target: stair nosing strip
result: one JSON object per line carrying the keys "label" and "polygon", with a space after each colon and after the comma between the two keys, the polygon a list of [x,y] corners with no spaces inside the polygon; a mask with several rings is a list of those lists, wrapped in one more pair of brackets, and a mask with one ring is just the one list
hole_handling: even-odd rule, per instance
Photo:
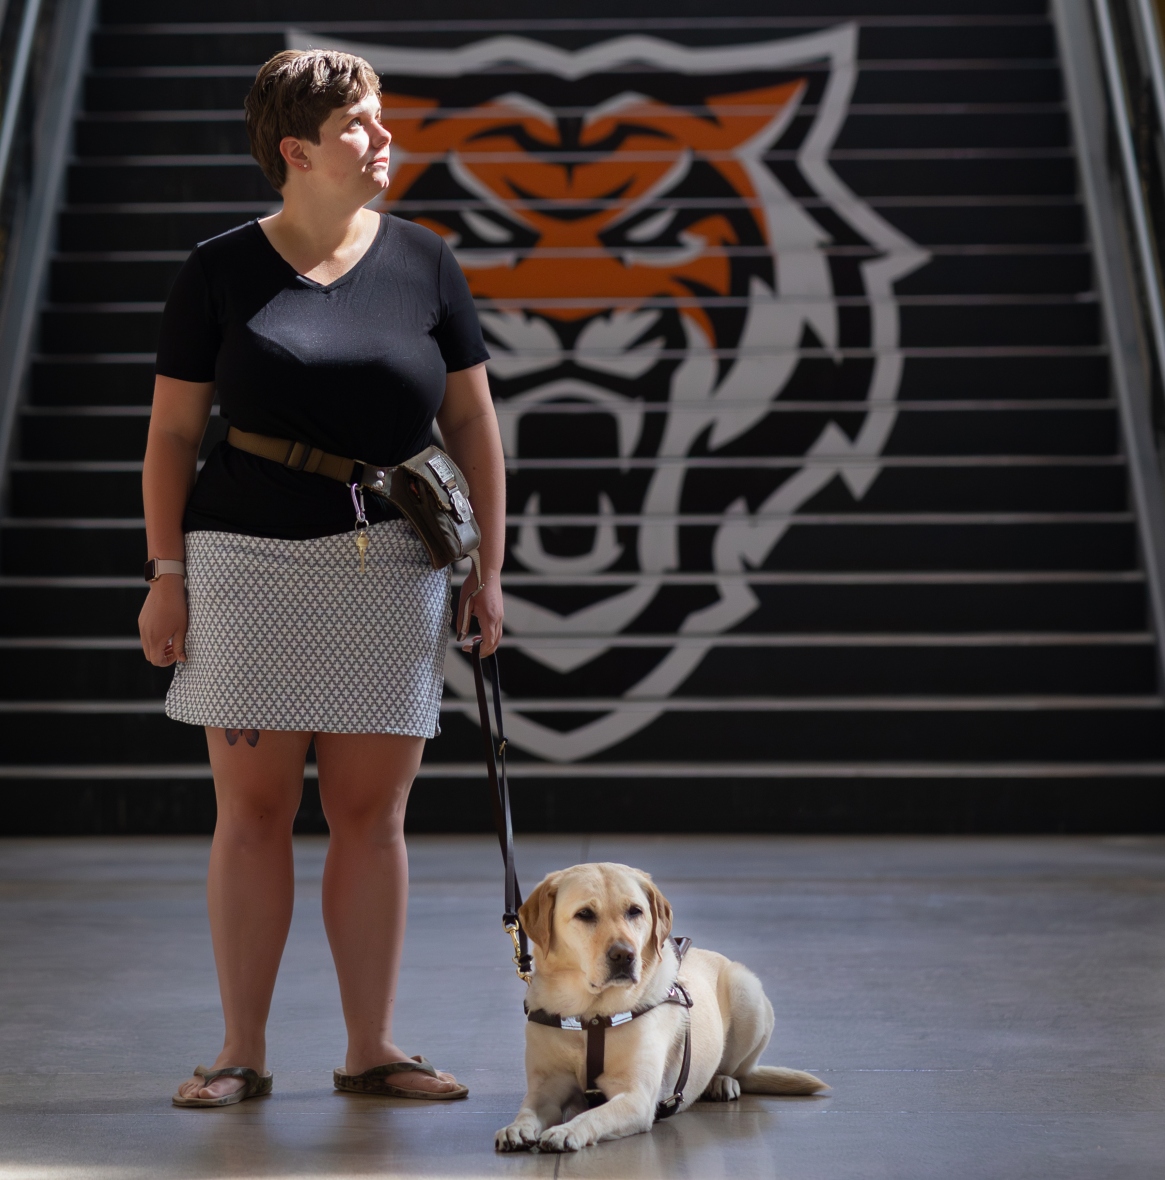
{"label": "stair nosing strip", "polygon": [[[1080,207],[1079,197],[1056,194],[1033,197],[1023,194],[1001,197],[993,194],[949,195],[890,194],[865,201],[873,208],[937,208]],[[144,214],[148,213],[265,212],[277,210],[282,205],[273,191],[271,201],[179,201],[67,203],[61,207],[61,213],[121,213]],[[674,206],[684,208],[763,208],[759,199],[700,198],[696,200],[669,202]],[[480,208],[485,206],[481,200],[464,199],[453,202],[406,200],[398,202],[392,207],[422,210],[428,208],[463,207]],[[787,203],[806,208],[831,208],[826,200],[808,198]],[[496,202],[502,205],[536,206],[540,203],[514,200]],[[631,201],[613,201],[608,203],[610,208],[629,206]],[[602,202],[592,200],[575,203],[598,207]],[[559,206],[562,202],[547,198],[542,204]]]}
{"label": "stair nosing strip", "polygon": [[113,202],[86,204],[64,204],[60,210],[62,214],[78,213],[101,214],[121,213],[138,215],[155,214],[173,215],[179,213],[272,213],[282,204],[274,193],[270,201],[233,201]]}
{"label": "stair nosing strip", "polygon": [[[1119,402],[1111,398],[1045,398],[982,400],[975,398],[954,398],[947,401],[898,400],[894,402],[894,413],[960,413],[1041,412],[1054,413],[1084,411],[1095,413],[1119,408]],[[50,404],[21,405],[20,412],[26,418],[149,418],[151,408],[149,402],[57,402]],[[767,413],[784,414],[863,412],[873,408],[871,401],[786,401],[778,399],[766,407]],[[565,417],[603,413],[593,405],[574,402],[545,402],[535,411],[540,418],[549,413]],[[645,402],[636,412],[665,414],[674,412],[675,406],[669,402]],[[718,409],[756,409],[754,401],[717,401]],[[529,405],[514,406],[516,412],[531,413]],[[507,407],[503,401],[496,409],[503,412]],[[219,411],[216,405],[211,407],[211,415]]]}
{"label": "stair nosing strip", "polygon": [[[549,646],[570,648],[615,647],[735,648],[740,647],[807,648],[989,648],[1144,646],[1155,644],[1153,632],[1019,632],[897,633],[893,632],[833,633],[732,633],[702,636],[675,634],[604,635],[508,634],[502,637],[503,647]],[[137,636],[76,636],[0,637],[0,650],[50,650],[139,651],[142,643]],[[458,649],[456,639],[449,639],[450,650]]]}
{"label": "stair nosing strip", "polygon": [[[1091,256],[1091,247],[1082,243],[1001,243],[937,244],[918,242],[932,256],[955,257],[974,256]],[[53,262],[75,263],[106,262],[124,263],[158,261],[185,261],[189,254],[187,250],[131,250],[77,251],[57,251],[52,257]],[[876,259],[880,253],[876,248],[866,246],[828,245],[816,250],[791,250],[782,253],[782,257],[802,255],[809,257],[830,256],[858,257]],[[600,247],[548,247],[540,251],[542,257],[580,258],[610,258],[610,252]],[[718,248],[718,256],[733,257],[770,257],[771,248],[758,246],[727,246]],[[477,205],[484,206],[486,202],[476,201]]]}
{"label": "stair nosing strip", "polygon": [[[483,31],[581,31],[593,29],[713,30],[718,29],[825,29],[846,17],[828,13],[822,16],[628,17],[564,18],[456,18],[409,20],[246,21],[207,21],[102,23],[96,31],[105,36],[162,34],[180,36],[219,33],[285,34],[291,27],[307,32],[336,34],[345,33],[468,32]],[[963,13],[955,14],[906,14],[862,16],[862,24],[879,28],[1047,27],[1048,21],[1046,14]]]}
{"label": "stair nosing strip", "polygon": [[[773,573],[761,571],[696,572],[679,574],[643,574],[639,573],[584,575],[506,575],[505,580],[515,586],[540,586],[559,585],[582,586],[621,585],[649,581],[665,585],[713,585],[722,581],[769,585],[927,585],[1126,584],[1144,583],[1145,576],[1142,570],[1056,570],[1052,571],[917,571],[895,572],[870,571],[816,572],[805,571]],[[114,589],[127,588],[145,590],[141,576],[93,575],[20,575],[0,574],[0,588]]]}
{"label": "stair nosing strip", "polygon": [[[953,527],[1091,524],[1128,524],[1136,522],[1134,511],[1068,512],[954,512],[944,513],[880,512],[858,513],[818,512],[754,513],[744,518],[749,524],[786,523],[799,526],[844,527],[862,526],[881,527]],[[506,526],[563,527],[591,528],[602,525],[644,527],[661,524],[671,524],[681,527],[715,527],[732,522],[721,513],[658,514],[615,514],[607,516],[600,514],[576,514],[506,515]],[[69,529],[78,531],[144,529],[145,519],[138,517],[5,517],[0,520],[0,528],[11,530]]]}
{"label": "stair nosing strip", "polygon": [[[616,697],[504,698],[507,709],[517,713],[727,713],[880,712],[1051,712],[1159,710],[1165,708],[1165,697],[1150,694],[1089,696],[1035,694],[1011,696],[995,695],[962,696],[926,695],[896,696],[887,694],[844,697],[676,697],[637,699]],[[162,699],[84,700],[0,700],[0,714],[163,714],[166,702]],[[440,705],[441,712],[477,715],[477,701],[446,696]]]}
{"label": "stair nosing strip", "polygon": [[[1028,114],[1037,115],[1068,115],[1068,107],[1063,100],[1017,100],[1008,102],[948,102],[850,103],[846,116],[877,118],[947,117]],[[84,111],[78,117],[78,123],[99,123],[149,121],[183,121],[182,115],[192,122],[215,121],[214,116],[232,114],[226,107],[208,110],[201,109],[145,111],[130,109],[123,111]],[[427,117],[451,121],[461,116],[472,118],[479,114],[477,108],[454,105],[426,108]],[[546,108],[557,117],[583,117],[591,110],[587,107],[561,105]],[[714,109],[706,104],[678,102],[672,109],[686,114],[705,115]],[[386,119],[415,117],[416,107],[382,107],[382,113]],[[737,115],[776,113],[777,107],[758,104],[747,107],[734,106]],[[803,103],[797,108],[800,114],[818,114],[822,109],[820,103]],[[245,117],[241,107],[236,114],[237,121],[243,121]]]}
{"label": "stair nosing strip", "polygon": [[[905,359],[967,360],[990,359],[1046,358],[1105,359],[1110,355],[1106,344],[1086,345],[955,346],[930,348],[904,346],[888,351]],[[710,359],[730,359],[740,356],[776,358],[790,356],[813,360],[876,359],[887,354],[887,350],[876,348],[788,348],[775,347],[762,349],[711,349],[701,354]],[[41,353],[33,355],[35,363],[145,363],[146,359],[156,362],[156,353],[97,353]],[[512,303],[514,308],[530,308],[552,304],[548,299],[523,301],[506,301],[507,308]],[[658,359],[682,359],[691,355],[687,351],[662,349],[654,355]],[[501,307],[500,300],[488,304],[482,301],[486,309]],[[615,307],[623,304],[607,302],[604,307]],[[890,402],[886,407],[891,409],[898,403]],[[583,307],[599,306],[588,302]]]}
{"label": "stair nosing strip", "polygon": [[[665,763],[593,763],[560,764],[510,760],[507,769],[510,778],[661,778],[665,779],[802,778],[957,778],[1034,778],[1155,777],[1165,775],[1165,762],[1088,762],[1066,763],[1033,762],[935,763],[913,762],[879,762]],[[0,765],[0,779],[74,780],[79,779],[213,779],[210,763],[131,764],[94,763],[90,764],[58,764]],[[422,762],[417,778],[481,778],[482,770],[478,762]],[[304,778],[318,778],[317,764],[309,761],[304,767]]]}
{"label": "stair nosing strip", "polygon": [[31,359],[31,364],[59,364],[70,365],[93,364],[156,364],[156,352],[127,352],[103,353],[33,353]]}
{"label": "stair nosing strip", "polygon": [[[909,148],[893,147],[833,148],[827,154],[827,159],[845,162],[951,161],[968,160],[1042,160],[1075,159],[1075,150],[1070,144],[1054,145],[928,147]],[[72,169],[106,167],[128,168],[149,167],[234,167],[259,168],[258,162],[248,153],[148,153],[132,155],[71,155],[67,165]],[[465,159],[481,165],[499,165],[524,163],[532,157],[542,163],[588,163],[594,161],[594,153],[574,148],[560,150],[548,148],[531,153],[486,150],[462,153]],[[622,163],[652,163],[679,160],[685,155],[682,151],[652,151],[646,149],[619,155]],[[800,160],[804,154],[801,148],[784,149],[774,148],[760,154],[758,159],[775,162]],[[446,152],[416,152],[409,155],[410,162],[418,164],[440,164],[448,158]],[[727,162],[737,158],[730,151],[709,150],[701,153],[703,158]]]}
{"label": "stair nosing strip", "polygon": [[[971,398],[944,401],[915,399],[897,400],[891,404],[895,413],[924,412],[1063,412],[1115,410],[1120,406],[1116,399],[1079,397],[1071,399],[1000,399],[994,400]],[[125,417],[150,416],[150,403],[83,403],[23,404],[19,412],[26,417]],[[875,408],[869,400],[847,401],[786,401],[779,398],[768,405],[765,410],[772,413],[861,412]],[[557,415],[591,415],[604,412],[593,404],[561,403],[539,405],[536,412],[541,417],[550,411]],[[670,413],[676,408],[672,403],[645,403],[641,412]],[[756,409],[755,403],[726,400],[716,402],[719,409]],[[532,411],[524,404],[514,408],[524,414]],[[503,412],[507,407],[504,402],[494,408]],[[611,459],[612,463],[623,465],[627,461]],[[739,456],[724,456],[735,461]],[[212,413],[220,408],[215,404]]]}
{"label": "stair nosing strip", "polygon": [[[1091,358],[1104,359],[1109,355],[1106,345],[1086,346],[1030,346],[1008,349],[1001,349],[988,346],[977,349],[958,348],[928,351],[906,347],[893,350],[899,355],[921,359],[988,359],[1036,356],[1040,357]],[[125,363],[156,364],[156,352],[117,352],[47,353],[41,352],[32,355],[32,362],[38,364],[80,364]],[[829,359],[838,356],[865,359],[876,354],[874,349],[854,350],[841,349],[821,352]],[[729,349],[708,350],[705,355],[714,359],[729,358],[739,355],[758,355],[751,350]],[[818,350],[787,350],[802,355],[818,355]],[[778,349],[760,355],[780,356],[786,354]],[[901,403],[890,403],[891,408]]]}
{"label": "stair nosing strip", "polygon": [[[747,464],[760,470],[823,466],[842,468],[850,467],[896,469],[1032,467],[1122,467],[1127,464],[1124,455],[1074,456],[879,456],[875,462],[864,456],[808,457],[783,459],[775,457],[756,457]],[[141,472],[143,460],[14,460],[9,465],[9,471],[82,472]],[[641,466],[632,461],[622,463],[612,460],[507,460],[507,469],[586,470],[601,462],[615,468]],[[677,461],[671,463],[643,460],[643,469],[675,466],[705,469],[701,463]],[[731,464],[720,462],[716,466],[730,468]],[[721,513],[716,520],[724,520]]]}
{"label": "stair nosing strip", "polygon": [[[1093,305],[1099,302],[1098,292],[1089,291],[1012,294],[936,294],[893,296],[842,296],[798,299],[798,305],[853,308],[880,307],[1051,307]],[[165,300],[57,301],[43,303],[41,311],[53,314],[157,313],[165,309]],[[779,306],[788,301],[775,295],[771,298],[751,300],[745,297],[713,297],[697,300],[703,307],[756,306]],[[654,297],[647,301],[639,301],[636,306],[687,306],[693,303],[693,297],[676,297],[670,301]],[[803,353],[814,351],[802,347],[762,348],[742,350],[752,355],[776,355],[792,351]],[[506,350],[501,354],[504,359],[544,355],[535,350]],[[626,353],[618,350],[587,350],[594,355],[620,357]],[[535,295],[525,304],[532,307],[547,300]],[[480,299],[477,303],[488,308],[496,305],[494,300]],[[666,355],[677,350],[662,349],[652,355]],[[815,351],[833,352],[838,350],[823,348]]]}

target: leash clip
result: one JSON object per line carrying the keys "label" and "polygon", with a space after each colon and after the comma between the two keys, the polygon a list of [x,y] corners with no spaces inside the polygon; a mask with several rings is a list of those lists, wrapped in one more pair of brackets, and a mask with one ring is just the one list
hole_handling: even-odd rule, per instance
{"label": "leash clip", "polygon": [[519,928],[518,923],[503,919],[503,928],[510,936],[513,946],[513,959],[518,977],[529,987],[532,977],[532,973],[528,968],[524,967],[518,932]]}

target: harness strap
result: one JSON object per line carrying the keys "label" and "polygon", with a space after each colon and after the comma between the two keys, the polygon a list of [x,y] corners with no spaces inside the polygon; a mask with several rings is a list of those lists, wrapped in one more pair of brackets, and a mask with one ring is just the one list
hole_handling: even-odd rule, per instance
{"label": "harness strap", "polygon": [[[507,743],[503,727],[500,681],[496,656],[482,657],[480,647],[482,641],[480,636],[473,641],[471,655],[487,775],[489,782],[491,807],[504,862],[504,904],[503,925],[514,941],[514,960],[518,974],[527,984],[532,970],[532,961],[525,932],[521,928],[518,917],[522,900],[515,869],[511,808],[505,757]],[[487,698],[484,669],[487,664],[490,670],[489,678],[492,692]],[[490,698],[493,704],[493,725],[491,729]],[[496,748],[493,735],[496,730]]]}
{"label": "harness strap", "polygon": [[[598,1079],[605,1070],[605,1034],[607,1029],[620,1026],[644,1015],[667,1003],[678,1004],[689,1010],[694,1006],[691,996],[677,980],[664,998],[656,1004],[608,1016],[594,1016],[584,1023],[580,1016],[561,1016],[538,1009],[526,1011],[529,1021],[565,1030],[586,1032],[586,1078],[585,1095],[591,1108],[608,1100],[598,1087]],[[657,1104],[655,1121],[674,1115],[682,1103],[691,1065],[691,1027],[689,1018],[686,1023],[682,1061],[675,1088],[671,1095]],[[679,964],[692,944],[690,937],[670,938]]]}

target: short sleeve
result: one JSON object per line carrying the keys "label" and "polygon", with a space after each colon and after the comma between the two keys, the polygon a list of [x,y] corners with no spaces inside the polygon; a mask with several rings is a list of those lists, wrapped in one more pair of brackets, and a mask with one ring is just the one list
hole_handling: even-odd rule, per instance
{"label": "short sleeve", "polygon": [[164,309],[156,362],[156,374],[191,382],[209,382],[215,379],[216,362],[222,335],[204,268],[197,247],[191,254],[177,276]]}
{"label": "short sleeve", "polygon": [[438,289],[440,305],[437,323],[432,334],[439,347],[447,372],[455,372],[480,364],[490,357],[484,342],[479,321],[467,281],[447,244],[441,240]]}

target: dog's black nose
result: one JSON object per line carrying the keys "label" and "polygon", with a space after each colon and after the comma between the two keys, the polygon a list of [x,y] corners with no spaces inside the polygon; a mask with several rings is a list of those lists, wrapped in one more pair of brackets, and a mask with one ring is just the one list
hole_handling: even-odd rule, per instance
{"label": "dog's black nose", "polygon": [[611,968],[615,970],[628,970],[632,965],[635,958],[635,949],[628,944],[617,942],[608,949],[607,956]]}

